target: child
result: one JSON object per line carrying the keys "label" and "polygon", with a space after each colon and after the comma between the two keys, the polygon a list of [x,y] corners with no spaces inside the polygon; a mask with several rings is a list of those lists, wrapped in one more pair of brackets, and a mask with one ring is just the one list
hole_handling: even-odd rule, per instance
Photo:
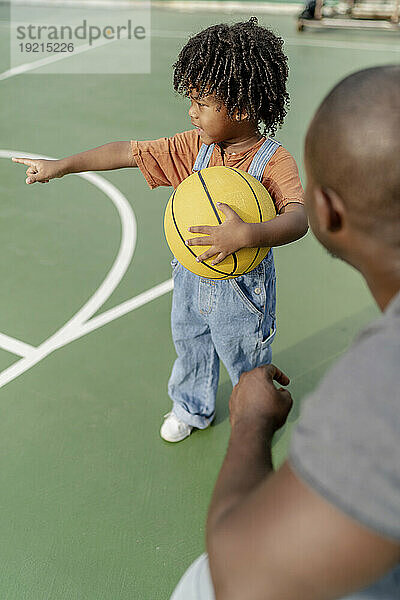
{"label": "child", "polygon": [[[286,86],[288,72],[287,59],[282,50],[283,41],[267,29],[259,26],[254,16],[248,22],[212,26],[192,37],[181,51],[174,69],[174,89],[190,98],[189,118],[196,129],[153,141],[114,142],[58,161],[13,159],[27,165],[27,183],[42,182],[70,173],[138,166],[152,189],[160,185],[177,187],[191,172],[208,166],[227,165],[247,171],[262,181],[274,200],[278,217],[266,223],[246,224],[226,205],[218,206],[227,218],[217,227],[191,227],[190,232],[208,236],[189,239],[186,243],[211,246],[198,259],[213,258],[214,265],[242,247],[271,247],[285,244],[301,238],[307,232],[307,221],[303,207],[303,194],[295,161],[279,143],[268,138],[283,121],[288,101]],[[223,360],[234,386],[242,373],[271,360],[271,344],[275,335],[275,271],[272,250],[263,261],[251,272],[235,279],[218,281],[198,277],[173,260],[174,291],[172,305],[172,333],[178,357],[174,364],[168,387],[174,408],[165,417],[160,433],[165,440],[175,442],[189,436],[193,428],[205,429],[215,416],[215,398],[219,375],[219,359]]]}

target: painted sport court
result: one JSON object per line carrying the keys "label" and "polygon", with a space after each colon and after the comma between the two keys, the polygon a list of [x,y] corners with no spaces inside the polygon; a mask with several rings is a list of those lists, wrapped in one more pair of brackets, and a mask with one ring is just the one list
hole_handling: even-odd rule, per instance
{"label": "painted sport court", "polygon": [[[329,30],[297,33],[294,17],[283,3],[273,15],[253,8],[241,13],[213,12],[207,7],[182,12],[158,5],[152,9],[152,75],[67,76],[9,72],[7,7],[1,4],[0,40],[1,132],[1,277],[3,281],[0,316],[1,417],[0,422],[0,527],[1,535],[0,597],[5,600],[167,600],[179,577],[203,548],[205,518],[212,487],[226,448],[229,431],[228,402],[231,389],[226,372],[222,369],[216,421],[211,427],[174,446],[161,440],[158,433],[163,414],[171,407],[165,386],[175,357],[169,326],[171,297],[170,256],[162,231],[163,212],[171,190],[162,187],[151,193],[138,169],[69,177],[43,185],[25,186],[24,167],[10,162],[9,155],[61,157],[115,140],[157,138],[190,128],[186,100],[175,97],[171,89],[171,66],[189,34],[216,22],[244,19],[254,14],[285,38],[290,64],[291,110],[277,138],[294,154],[300,166],[303,183],[302,140],[311,115],[329,88],[346,74],[363,67],[400,61],[398,33]],[[360,328],[378,313],[359,275],[324,252],[309,234],[303,240],[275,251],[278,279],[278,333],[273,346],[273,361],[292,378],[290,391],[297,402],[285,430],[276,436],[274,451],[276,465],[283,461],[301,401]]]}

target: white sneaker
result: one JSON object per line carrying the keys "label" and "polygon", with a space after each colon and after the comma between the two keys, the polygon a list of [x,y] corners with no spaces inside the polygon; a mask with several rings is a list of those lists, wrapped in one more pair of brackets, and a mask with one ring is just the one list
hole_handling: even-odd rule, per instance
{"label": "white sneaker", "polygon": [[179,420],[177,416],[171,411],[164,416],[164,422],[160,430],[160,434],[163,439],[169,442],[177,442],[183,440],[191,434],[193,427]]}

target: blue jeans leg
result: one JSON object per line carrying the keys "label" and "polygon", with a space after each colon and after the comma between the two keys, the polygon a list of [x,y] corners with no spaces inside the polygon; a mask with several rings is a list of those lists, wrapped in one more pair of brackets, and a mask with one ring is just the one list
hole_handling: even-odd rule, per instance
{"label": "blue jeans leg", "polygon": [[[215,600],[215,596],[213,588],[210,574],[207,554],[202,554],[188,569],[181,579],[171,597],[170,600]],[[393,600],[400,597],[400,566],[398,566],[371,586],[344,598],[341,600]]]}
{"label": "blue jeans leg", "polygon": [[207,427],[215,416],[215,399],[219,376],[219,358],[225,364],[233,385],[237,383],[241,373],[271,361],[271,344],[275,335],[275,271],[272,251],[252,272],[235,279],[219,281],[201,278],[188,271],[176,261],[173,261],[174,288],[171,321],[172,335],[178,357],[173,367],[168,387],[169,394],[174,403],[173,411],[183,422],[201,429]]}
{"label": "blue jeans leg", "polygon": [[178,264],[173,269],[174,285],[171,320],[172,336],[177,354],[168,385],[168,392],[173,402],[173,411],[179,419],[188,424],[200,429],[206,428],[214,418],[215,408],[215,399],[219,377],[219,359],[213,344],[207,317],[213,308],[216,289],[212,281],[200,279]]}
{"label": "blue jeans leg", "polygon": [[233,385],[237,383],[241,374],[254,368],[271,362],[272,355],[271,344],[276,334],[275,297],[275,291],[276,283],[272,252],[259,266],[249,273],[241,277],[220,283],[217,306],[215,311],[210,314],[209,321],[213,343],[220,358],[226,367]]}

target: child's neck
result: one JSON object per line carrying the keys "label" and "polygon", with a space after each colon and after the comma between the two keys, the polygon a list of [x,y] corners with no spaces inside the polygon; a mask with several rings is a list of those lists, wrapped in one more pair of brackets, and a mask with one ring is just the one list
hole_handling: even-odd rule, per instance
{"label": "child's neck", "polygon": [[219,143],[224,152],[228,154],[237,154],[245,151],[255,145],[263,136],[257,131],[250,132],[244,133],[236,137],[224,141]]}

